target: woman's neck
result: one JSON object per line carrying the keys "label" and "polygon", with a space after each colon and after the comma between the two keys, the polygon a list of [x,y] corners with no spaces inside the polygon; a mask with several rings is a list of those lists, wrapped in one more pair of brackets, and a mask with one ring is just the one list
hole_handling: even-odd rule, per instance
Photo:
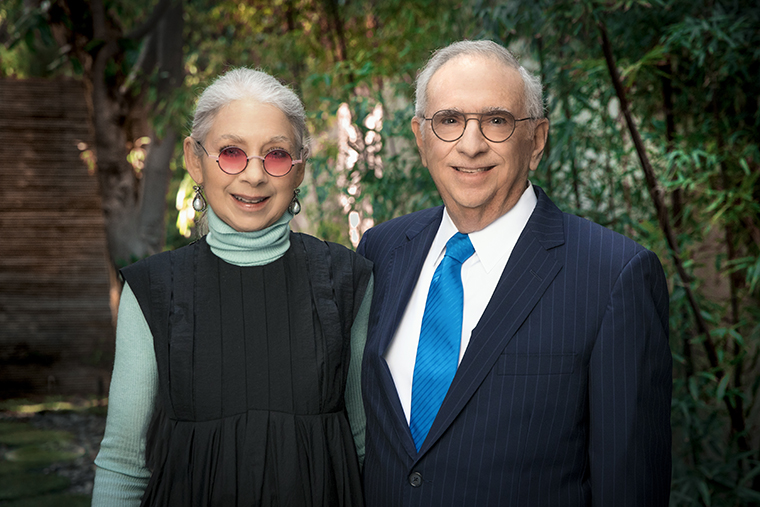
{"label": "woman's neck", "polygon": [[217,216],[209,206],[207,213],[209,232],[206,239],[213,253],[228,263],[240,266],[253,266],[269,264],[283,255],[288,249],[290,245],[289,234],[290,236],[289,222],[294,216],[287,211],[280,219],[270,226],[260,231],[246,232],[240,232],[234,229]]}

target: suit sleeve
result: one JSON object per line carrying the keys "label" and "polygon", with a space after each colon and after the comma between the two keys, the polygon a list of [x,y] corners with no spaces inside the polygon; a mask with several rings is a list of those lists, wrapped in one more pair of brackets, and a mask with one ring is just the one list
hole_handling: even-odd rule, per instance
{"label": "suit sleeve", "polygon": [[671,468],[671,440],[670,411],[672,391],[672,358],[669,346],[668,313],[669,299],[665,276],[657,256],[648,250],[637,253],[622,270],[613,287],[589,363],[589,459],[593,506],[667,506],[669,499]]}
{"label": "suit sleeve", "polygon": [[356,251],[358,254],[366,258],[367,256],[367,247],[368,239],[370,231],[366,231],[362,236]]}

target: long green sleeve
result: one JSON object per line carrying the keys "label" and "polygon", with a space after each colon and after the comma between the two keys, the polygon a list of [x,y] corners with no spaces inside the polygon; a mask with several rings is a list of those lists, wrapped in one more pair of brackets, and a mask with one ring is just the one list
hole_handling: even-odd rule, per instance
{"label": "long green sleeve", "polygon": [[121,297],[118,315],[115,358],[110,389],[107,423],[99,454],[94,462],[97,466],[93,494],[92,507],[116,507],[139,506],[151,472],[145,467],[145,449],[147,429],[151,419],[158,383],[158,376],[152,335],[136,299],[129,286],[125,283]]}
{"label": "long green sleeve", "polygon": [[363,466],[365,450],[366,419],[361,391],[361,367],[367,335],[369,316],[373,291],[374,278],[370,278],[364,298],[353,324],[351,332],[351,352],[345,396],[345,403],[360,465]]}

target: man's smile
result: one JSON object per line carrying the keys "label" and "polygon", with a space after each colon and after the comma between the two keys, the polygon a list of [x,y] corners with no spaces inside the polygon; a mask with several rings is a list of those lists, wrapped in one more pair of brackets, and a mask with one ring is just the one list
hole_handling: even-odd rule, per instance
{"label": "man's smile", "polygon": [[482,172],[485,172],[490,170],[495,166],[481,167],[475,167],[471,168],[467,167],[455,167],[457,166],[453,167],[456,171],[464,173],[471,174]]}

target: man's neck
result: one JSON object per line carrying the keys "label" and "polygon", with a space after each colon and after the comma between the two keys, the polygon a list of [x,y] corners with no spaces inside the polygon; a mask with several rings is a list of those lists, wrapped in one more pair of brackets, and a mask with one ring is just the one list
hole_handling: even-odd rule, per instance
{"label": "man's neck", "polygon": [[[480,208],[467,208],[455,205],[451,206],[446,205],[446,209],[451,219],[458,231],[464,234],[468,234],[482,230],[501,217],[505,215],[516,206],[522,197],[523,193],[513,196],[499,207],[489,208],[484,209]],[[526,181],[525,191],[530,187],[529,181]]]}
{"label": "man's neck", "polygon": [[458,231],[464,234],[468,234],[482,230],[507,213],[516,205],[519,200],[519,195],[515,202],[507,203],[498,209],[488,210],[462,208],[458,206],[452,207],[447,206],[446,208],[451,219]]}

